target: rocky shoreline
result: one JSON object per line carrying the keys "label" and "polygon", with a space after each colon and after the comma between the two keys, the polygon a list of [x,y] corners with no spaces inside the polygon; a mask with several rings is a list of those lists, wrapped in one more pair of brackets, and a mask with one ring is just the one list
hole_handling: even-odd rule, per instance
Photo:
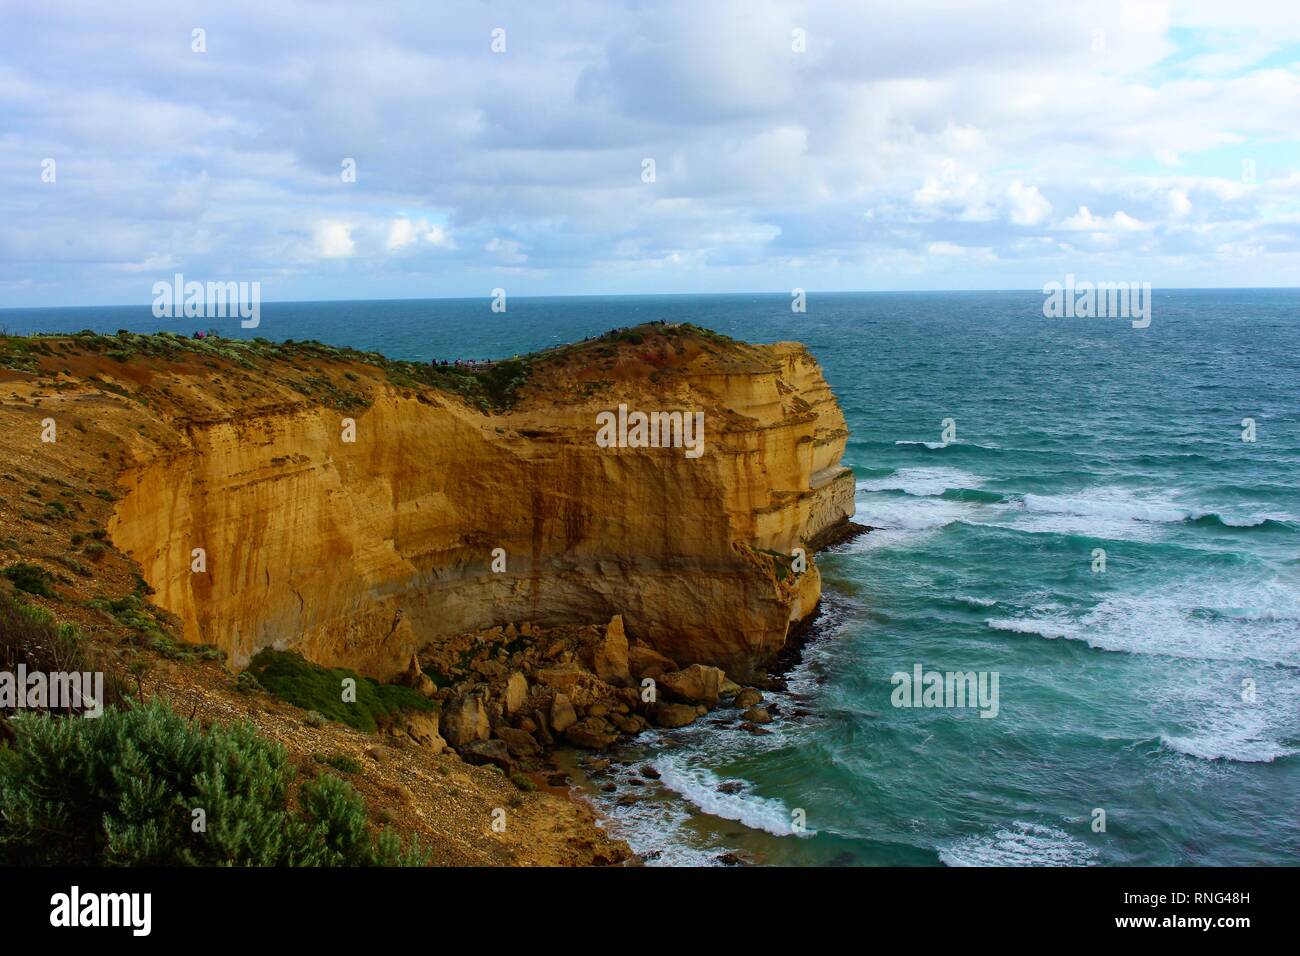
{"label": "rocky shoreline", "polygon": [[[455,754],[466,763],[494,767],[512,779],[528,778],[536,788],[583,804],[613,824],[594,799],[595,791],[612,797],[620,808],[647,799],[646,788],[661,778],[650,757],[628,758],[639,737],[652,730],[668,731],[700,724],[755,736],[769,735],[767,725],[780,716],[797,720],[813,716],[811,711],[795,708],[785,712],[776,697],[787,691],[785,676],[801,663],[804,646],[816,635],[816,611],[793,630],[782,652],[771,660],[767,673],[743,684],[730,680],[721,668],[698,664],[682,665],[627,635],[619,614],[605,624],[544,628],[528,622],[469,633],[428,647],[413,657],[400,682],[439,702],[435,717],[417,716],[390,727],[388,732],[440,753]],[[848,522],[834,544],[843,543],[873,529]],[[752,862],[744,854],[722,853],[716,861],[730,866]],[[736,794],[742,785],[729,781],[718,786],[721,794]],[[625,863],[643,863],[658,856],[655,850],[645,858],[634,854]],[[673,738],[651,737],[663,744],[673,745]],[[614,783],[617,770],[624,786]]]}
{"label": "rocky shoreline", "polygon": [[772,678],[753,679],[747,686],[731,681],[720,667],[698,664],[683,666],[639,641],[628,639],[621,616],[615,615],[606,625],[541,628],[530,623],[494,628],[440,643],[414,656],[400,682],[439,702],[435,716],[412,714],[388,728],[391,735],[406,736],[436,752],[452,751],[467,763],[495,766],[508,775],[520,772],[546,776],[551,784],[558,770],[548,755],[565,745],[590,751],[603,751],[652,727],[667,729],[684,727],[702,719],[721,704],[741,709],[739,730],[761,736],[772,716],[764,705],[764,690],[772,686]]}

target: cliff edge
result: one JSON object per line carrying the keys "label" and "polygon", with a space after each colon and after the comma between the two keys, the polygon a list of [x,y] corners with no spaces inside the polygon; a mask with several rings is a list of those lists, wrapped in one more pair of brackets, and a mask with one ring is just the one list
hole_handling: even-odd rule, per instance
{"label": "cliff edge", "polygon": [[853,510],[853,474],[840,463],[848,432],[816,360],[799,344],[749,345],[691,326],[650,324],[489,366],[419,365],[317,344],[125,335],[46,338],[22,356],[39,375],[2,371],[9,412],[35,435],[46,419],[59,425],[60,454],[78,455],[116,491],[107,537],[137,563],[157,605],[176,615],[186,641],[217,645],[237,668],[263,648],[295,649],[311,660],[388,679],[401,672],[417,652],[464,633],[525,621],[550,626],[597,624],[622,614],[628,635],[682,663],[716,664],[739,680],[760,672],[819,603],[820,580],[813,552],[848,526]]}

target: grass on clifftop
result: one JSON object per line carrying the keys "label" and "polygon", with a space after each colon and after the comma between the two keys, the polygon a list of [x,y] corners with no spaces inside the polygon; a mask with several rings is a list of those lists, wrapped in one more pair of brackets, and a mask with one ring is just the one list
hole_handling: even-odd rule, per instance
{"label": "grass on clifftop", "polygon": [[[382,721],[404,710],[430,711],[436,705],[413,689],[397,685],[381,684],[345,668],[327,668],[311,663],[295,652],[284,652],[265,649],[253,657],[246,672],[268,692],[307,711],[313,711],[357,729],[374,732]],[[343,702],[344,680],[355,681],[356,703]]]}

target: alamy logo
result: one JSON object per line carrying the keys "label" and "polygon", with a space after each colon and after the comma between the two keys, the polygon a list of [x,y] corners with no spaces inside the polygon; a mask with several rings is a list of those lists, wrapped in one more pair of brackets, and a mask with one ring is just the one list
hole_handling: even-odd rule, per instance
{"label": "alamy logo", "polygon": [[685,448],[685,458],[697,460],[704,452],[704,412],[655,411],[648,413],[636,410],[629,413],[627,404],[621,403],[616,414],[612,411],[602,411],[595,416],[597,424],[596,443],[600,448]]}
{"label": "alamy logo", "polygon": [[1067,274],[1065,283],[1049,282],[1043,288],[1044,297],[1043,313],[1046,318],[1130,318],[1132,327],[1145,329],[1150,325],[1152,313],[1151,282],[1076,282],[1074,274]]}
{"label": "alamy logo", "polygon": [[260,282],[210,282],[185,281],[183,274],[176,273],[171,283],[160,281],[153,284],[152,291],[154,298],[152,307],[154,318],[241,318],[241,328],[256,328],[260,323]]}
{"label": "alamy logo", "polygon": [[0,711],[22,709],[80,711],[84,717],[97,718],[103,714],[104,674],[100,672],[56,672],[28,671],[24,664],[19,663],[16,672],[0,671]]}
{"label": "alamy logo", "polygon": [[56,927],[130,927],[136,937],[147,936],[151,933],[151,893],[81,893],[78,886],[73,885],[69,893],[56,893],[51,898],[50,925]]}
{"label": "alamy logo", "polygon": [[920,663],[915,663],[912,674],[896,671],[890,679],[895,688],[891,695],[891,704],[897,708],[980,708],[980,718],[995,718],[999,711],[999,672],[951,672],[925,671]]}

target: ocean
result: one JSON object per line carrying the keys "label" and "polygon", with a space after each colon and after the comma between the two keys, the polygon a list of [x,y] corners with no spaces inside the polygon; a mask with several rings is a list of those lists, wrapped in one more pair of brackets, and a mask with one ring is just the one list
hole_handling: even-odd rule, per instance
{"label": "ocean", "polygon": [[[708,724],[650,735],[616,754],[614,794],[584,783],[616,830],[655,864],[715,864],[728,860],[791,865],[1235,865],[1300,864],[1300,290],[1155,290],[1150,328],[1134,329],[1127,320],[1043,317],[1043,295],[1034,292],[810,294],[805,314],[792,313],[789,295],[740,295],[510,299],[506,313],[493,313],[484,299],[263,304],[261,327],[243,331],[234,320],[207,321],[227,335],[321,340],[410,359],[499,358],[653,319],[693,322],[748,341],[804,341],[823,365],[852,430],[845,459],[857,474],[857,520],[878,529],[819,557],[825,592],[821,616],[784,692],[769,694],[779,713],[764,737]],[[974,707],[896,707],[894,675],[916,669],[998,675],[997,716],[986,718]],[[0,325],[12,331],[191,331],[192,322],[158,320],[144,307],[0,311]]]}

